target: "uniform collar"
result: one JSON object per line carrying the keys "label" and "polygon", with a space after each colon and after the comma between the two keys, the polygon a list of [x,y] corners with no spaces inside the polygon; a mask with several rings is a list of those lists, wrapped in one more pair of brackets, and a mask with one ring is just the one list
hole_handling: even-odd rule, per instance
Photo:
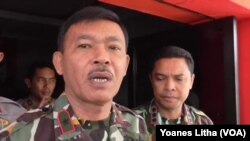
{"label": "uniform collar", "polygon": [[[162,120],[163,118],[160,114],[157,108],[155,101],[155,99],[152,99],[149,106],[149,110],[151,126],[162,125],[167,123],[169,122],[164,122],[164,124]],[[194,124],[194,122],[192,118],[191,113],[190,114],[189,109],[187,105],[185,104],[183,104],[182,109],[181,117],[177,120],[177,123],[180,123],[178,122],[180,120],[181,123],[180,124],[188,125],[190,124]]]}
{"label": "uniform collar", "polygon": [[[65,93],[62,93],[55,102],[53,115],[56,138],[63,139],[69,139],[81,136],[82,127],[78,119],[79,119],[74,113]],[[128,121],[123,118],[121,113],[120,110],[122,107],[114,102],[113,101],[110,117],[109,127],[110,127],[109,132],[120,131],[118,130],[122,128],[126,128],[131,125]],[[119,132],[117,133],[120,134]]]}

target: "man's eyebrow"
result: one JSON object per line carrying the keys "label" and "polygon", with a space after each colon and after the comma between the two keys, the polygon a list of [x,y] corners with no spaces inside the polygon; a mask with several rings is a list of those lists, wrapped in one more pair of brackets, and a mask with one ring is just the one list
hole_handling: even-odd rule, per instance
{"label": "man's eyebrow", "polygon": [[157,72],[154,74],[157,76],[166,76],[164,74]]}
{"label": "man's eyebrow", "polygon": [[[114,36],[110,36],[108,37],[107,37],[103,40],[106,42],[110,42],[111,41],[123,43],[122,39],[118,38],[120,37]],[[88,35],[82,35],[77,39],[84,39],[89,40],[98,41],[94,36]]]}
{"label": "man's eyebrow", "polygon": [[78,38],[81,39],[87,39],[94,40],[96,38],[90,35],[82,35]]}
{"label": "man's eyebrow", "polygon": [[119,38],[115,36],[110,36],[106,38],[105,37],[105,41],[116,41],[121,42],[123,41]]}
{"label": "man's eyebrow", "polygon": [[55,76],[51,77],[39,76],[37,78],[50,79],[52,79],[57,78]]}
{"label": "man's eyebrow", "polygon": [[173,76],[179,77],[181,77],[185,76],[182,72],[181,74],[177,74]]}

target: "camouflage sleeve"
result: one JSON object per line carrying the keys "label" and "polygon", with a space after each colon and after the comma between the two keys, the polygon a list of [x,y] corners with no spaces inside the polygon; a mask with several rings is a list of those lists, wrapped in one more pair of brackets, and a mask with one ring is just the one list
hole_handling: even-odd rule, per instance
{"label": "camouflage sleeve", "polygon": [[149,134],[147,128],[147,126],[145,120],[142,116],[131,110],[123,106],[119,105],[118,106],[119,111],[121,111],[123,120],[127,122],[126,124],[122,124],[123,128],[125,129],[123,135],[125,135],[124,138],[124,140],[143,141],[148,141],[149,139]]}
{"label": "camouflage sleeve", "polygon": [[198,120],[201,125],[213,125],[214,124],[212,120],[204,113],[202,115],[198,116]]}
{"label": "camouflage sleeve", "polygon": [[191,106],[191,110],[195,113],[196,119],[197,124],[202,125],[213,125],[214,124],[212,120],[202,111],[196,109],[192,107]]}
{"label": "camouflage sleeve", "polygon": [[51,116],[46,116],[49,111],[42,109],[36,109],[27,112],[22,115],[15,121],[5,128],[0,131],[0,141],[28,141],[32,140],[41,141],[45,141],[49,134],[51,134],[51,130],[49,129],[53,129],[53,126],[50,127],[52,128],[47,128],[51,126],[48,125],[53,125],[51,118]]}

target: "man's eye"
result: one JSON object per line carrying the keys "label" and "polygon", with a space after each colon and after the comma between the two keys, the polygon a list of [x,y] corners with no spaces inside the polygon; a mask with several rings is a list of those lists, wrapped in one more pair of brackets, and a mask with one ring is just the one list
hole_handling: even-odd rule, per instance
{"label": "man's eye", "polygon": [[160,76],[156,77],[156,80],[160,81],[165,79],[163,78],[165,77],[161,77]]}
{"label": "man's eye", "polygon": [[116,46],[110,46],[109,48],[113,50],[117,51],[121,50],[120,47]]}
{"label": "man's eye", "polygon": [[87,44],[82,44],[77,47],[84,48],[91,48],[91,45]]}
{"label": "man's eye", "polygon": [[177,81],[182,82],[184,79],[185,78],[176,78]]}
{"label": "man's eye", "polygon": [[54,77],[53,79],[49,79],[50,84],[51,83],[55,83],[56,81],[56,79]]}
{"label": "man's eye", "polygon": [[39,78],[36,80],[40,83],[46,82],[45,81],[45,79],[41,78]]}

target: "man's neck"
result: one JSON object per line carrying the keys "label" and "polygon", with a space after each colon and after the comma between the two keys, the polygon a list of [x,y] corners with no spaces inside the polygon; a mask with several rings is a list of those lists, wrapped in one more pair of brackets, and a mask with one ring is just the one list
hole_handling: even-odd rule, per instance
{"label": "man's neck", "polygon": [[102,104],[98,104],[89,102],[82,101],[78,99],[72,98],[71,96],[67,96],[70,104],[71,104],[72,108],[77,116],[77,117],[81,119],[94,121],[106,119],[110,114],[112,103],[112,101],[106,103],[101,105]]}
{"label": "man's neck", "polygon": [[180,117],[182,113],[182,107],[181,107],[177,109],[164,109],[159,106],[157,106],[158,111],[162,117],[163,117],[167,119],[176,119]]}
{"label": "man's neck", "polygon": [[47,97],[42,99],[31,95],[30,98],[37,108],[41,107],[49,103],[49,100],[50,102],[52,98],[51,97]]}

